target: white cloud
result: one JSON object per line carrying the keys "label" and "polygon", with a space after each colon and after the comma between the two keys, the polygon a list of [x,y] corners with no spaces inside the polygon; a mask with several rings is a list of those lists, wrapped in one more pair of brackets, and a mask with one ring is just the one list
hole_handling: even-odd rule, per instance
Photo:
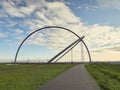
{"label": "white cloud", "polygon": [[41,33],[39,32],[35,34],[28,39],[26,43],[27,44],[29,44],[38,45],[43,46],[41,45],[49,47],[50,50],[51,48],[55,50],[60,50],[64,48],[68,45],[72,43],[72,42],[76,40],[76,37],[72,34],[68,32],[61,29],[47,29]]}
{"label": "white cloud", "polygon": [[90,43],[88,44],[95,47],[94,48],[98,47],[100,48],[103,47],[101,48],[106,47],[113,45],[115,45],[115,44],[120,42],[119,37],[120,39],[119,33],[120,35],[120,28],[118,27],[107,26],[105,25],[106,26],[96,25],[92,25],[94,26],[89,26],[88,30],[86,30],[86,41],[89,41],[86,43]]}
{"label": "white cloud", "polygon": [[5,14],[5,12],[1,10],[0,11],[0,18],[7,18],[8,16],[9,15]]}
{"label": "white cloud", "polygon": [[70,5],[72,4],[69,2],[64,1],[65,4]]}
{"label": "white cloud", "polygon": [[[12,33],[8,35],[12,38],[14,37],[16,41],[9,40],[6,42],[12,45],[15,44],[19,42],[19,43],[26,37],[25,34],[28,34],[35,30],[45,26],[53,25],[62,26],[72,30],[76,33],[81,36],[83,36],[85,35],[84,41],[85,41],[90,50],[94,50],[98,51],[99,50],[103,52],[103,51],[108,50],[114,51],[115,50],[119,50],[120,42],[120,27],[116,27],[107,25],[101,25],[97,24],[93,25],[87,25],[82,22],[80,17],[78,18],[70,9],[64,2],[53,0],[50,2],[48,2],[44,0],[38,0],[24,1],[25,5],[21,6],[19,6],[19,3],[21,3],[21,0],[17,0],[16,2],[18,3],[13,2],[13,0],[5,0],[0,4],[4,10],[0,11],[0,17],[6,18],[11,17],[12,17],[12,19],[5,20],[7,21],[6,24],[10,31],[7,33]],[[77,39],[75,36],[67,31],[65,31],[61,29],[45,29],[47,30],[40,31],[40,32],[33,35],[29,38],[25,44],[30,44],[35,45],[46,46],[53,50],[53,49],[60,50],[61,50],[71,43]],[[107,3],[109,4],[105,6],[104,3],[106,3],[109,1],[107,0],[104,2],[103,0],[99,0],[97,1],[101,1],[97,3],[99,4],[97,8],[97,6],[93,6],[83,7],[82,8],[93,10],[100,7],[103,8],[109,8],[110,5],[117,8],[118,10],[119,6],[115,6],[115,3]],[[75,49],[74,47],[74,52],[75,58],[80,60],[80,55],[78,58],[78,54],[80,54],[81,54],[80,49],[80,43]],[[7,35],[7,34],[0,32],[0,38],[6,37]],[[23,20],[14,20],[13,21],[13,17],[17,17]],[[18,29],[19,27],[24,28],[25,26],[25,30],[15,29],[17,27]],[[109,0],[112,2],[118,2],[116,1],[118,0],[114,1]]]}
{"label": "white cloud", "polygon": [[[39,9],[36,9],[38,10],[34,13],[36,18],[37,19],[25,20],[24,22],[24,26],[25,24],[28,28],[29,26],[30,31],[29,33],[41,27],[45,26],[54,25],[63,26],[69,28],[74,31],[78,29],[79,30],[83,27],[83,24],[81,23],[79,18],[75,16],[71,10],[62,2],[46,2],[44,1],[42,5],[41,4]],[[43,43],[50,47],[56,47],[56,49],[60,49],[60,47],[65,47],[69,42],[69,45],[71,41],[75,40],[75,39],[74,35],[61,29],[57,30],[51,30],[45,31],[47,38],[47,39],[38,35],[39,36],[34,36],[34,41],[32,42],[33,39],[30,40],[26,43],[28,44],[32,44],[32,43],[37,45],[41,45]],[[80,32],[81,31],[76,31],[76,32]],[[40,38],[42,39],[37,39]],[[61,45],[63,46],[60,46]]]}
{"label": "white cloud", "polygon": [[[40,7],[35,11],[34,16],[36,17],[33,19],[28,20],[28,19],[24,21],[24,25],[26,25],[30,29],[29,33],[39,28],[44,26],[55,25],[59,25],[70,29],[77,33],[77,34],[81,36],[85,35],[85,42],[87,43],[88,47],[92,49],[99,48],[107,47],[111,45],[116,45],[116,43],[120,42],[119,37],[120,39],[119,33],[120,35],[120,29],[119,27],[115,27],[107,25],[99,25],[97,24],[88,26],[84,24],[85,23],[81,21],[80,18],[76,17],[70,9],[62,2],[50,2],[42,1],[39,3],[43,3],[42,4],[38,6]],[[41,39],[36,39],[39,37],[34,37],[34,41],[33,44],[35,44],[37,45],[44,42],[44,44],[49,44],[46,46],[54,47],[58,47],[59,45],[63,45],[64,48],[65,42],[67,45],[68,41],[69,40],[73,40],[74,42],[75,38],[72,39],[70,34],[68,34],[63,31],[62,32],[59,30],[55,32],[49,32],[49,30],[47,31],[45,31],[48,36],[49,39],[47,40],[45,40],[46,38],[41,37],[38,35]],[[99,8],[95,6],[91,8]],[[55,40],[59,40],[61,42],[59,42]],[[32,39],[31,41],[30,41],[32,45]]]}
{"label": "white cloud", "polygon": [[97,9],[99,7],[95,5],[88,5],[86,6],[79,6],[76,8],[80,10],[84,9],[88,11],[91,10],[89,11],[93,11]]}
{"label": "white cloud", "polygon": [[[85,41],[90,48],[100,48],[107,47],[113,45],[117,45],[115,44],[120,42],[119,37],[120,39],[120,27],[115,27],[107,25],[99,25],[97,24],[88,26],[84,24],[85,23],[81,21],[81,18],[78,18],[70,9],[67,5],[63,2],[54,1],[48,2],[44,0],[38,1],[31,0],[30,2],[26,1],[24,1],[26,5],[17,7],[19,6],[11,0],[9,2],[5,1],[4,1],[2,6],[3,6],[4,11],[3,12],[13,17],[23,17],[25,18],[20,25],[22,25],[28,29],[28,31],[25,31],[29,33],[44,26],[55,25],[62,26],[70,29],[77,33],[77,34],[81,36],[85,35]],[[44,37],[44,35],[42,36],[38,34],[38,36],[34,36],[34,38],[31,38],[27,44],[46,45],[52,47],[57,47],[60,45],[64,46],[71,42],[75,40],[74,35],[72,37],[72,34],[66,34],[68,33],[62,30],[47,30],[45,31],[47,38]],[[99,7],[100,5],[102,6],[100,7],[104,6],[103,0],[98,0]],[[20,30],[18,30],[14,31],[18,34],[23,34],[24,36],[24,32]],[[15,22],[13,22],[11,26],[9,23],[10,27],[16,25],[17,21]],[[85,7],[88,8],[94,8],[92,9],[98,8],[98,7],[94,6],[90,7]],[[20,1],[19,0],[16,2],[20,3]],[[106,0],[105,3],[110,1]],[[20,38],[20,36],[15,37],[18,38]],[[115,1],[112,2],[118,2],[117,0]],[[55,40],[59,40],[59,42],[57,41]],[[29,16],[26,18],[24,17]],[[22,39],[24,37],[23,35]]]}
{"label": "white cloud", "polygon": [[[4,16],[6,15],[4,14],[10,15],[12,17],[24,17],[29,16],[32,12],[33,14],[34,10],[36,10],[39,5],[37,4],[39,3],[33,4],[25,2],[26,4],[26,6],[20,6],[16,4],[23,2],[21,1],[15,1],[15,2],[12,0],[7,1],[5,0],[6,1],[1,1],[0,5],[2,6],[3,10],[4,11],[1,11]],[[1,14],[0,16],[2,16]]]}
{"label": "white cloud", "polygon": [[0,38],[8,37],[6,36],[8,35],[2,32],[0,32]]}
{"label": "white cloud", "polygon": [[41,17],[41,19],[46,21],[46,23],[47,21],[49,25],[49,22],[53,22],[51,23],[52,25],[55,24],[62,25],[70,23],[75,23],[79,22],[79,18],[78,18],[75,16],[74,15],[66,5],[62,2],[54,2],[50,3],[46,3],[44,7],[48,8],[46,9],[42,12],[41,11],[37,12],[39,14],[37,14],[40,19]]}
{"label": "white cloud", "polygon": [[81,9],[83,7],[79,6],[78,9]]}
{"label": "white cloud", "polygon": [[46,42],[44,38],[45,37],[42,33],[38,33],[33,35],[24,43],[28,44],[39,45],[45,45]]}
{"label": "white cloud", "polygon": [[27,24],[27,26],[31,28],[29,29],[35,29],[39,28],[43,26],[54,25],[68,26],[70,24],[81,23],[78,21],[80,21],[78,17],[76,17],[70,9],[62,2],[48,2],[43,1],[39,2],[43,4],[40,4],[36,11],[34,12],[34,16],[35,18],[34,19],[26,20],[24,22],[26,26]]}
{"label": "white cloud", "polygon": [[16,29],[15,32],[16,34],[20,34],[24,33],[24,31],[19,29]]}
{"label": "white cloud", "polygon": [[51,2],[63,2],[65,0],[46,0],[44,1]]}
{"label": "white cloud", "polygon": [[120,7],[120,0],[97,0],[97,3],[99,7],[109,9],[118,9],[119,11]]}
{"label": "white cloud", "polygon": [[4,23],[6,23],[6,27],[9,28],[11,28],[18,24],[19,24],[19,23],[15,21],[8,18],[7,17],[7,21]]}
{"label": "white cloud", "polygon": [[21,7],[19,8],[19,12],[20,12],[28,16],[32,14],[30,13],[33,13],[35,9],[36,9],[38,5],[36,4],[32,5],[29,5],[25,7]]}
{"label": "white cloud", "polygon": [[5,1],[4,0],[1,4],[3,8],[4,12],[11,16],[18,17],[24,17],[24,14],[20,13],[18,9],[16,8],[15,3],[14,3],[11,1],[7,2]]}

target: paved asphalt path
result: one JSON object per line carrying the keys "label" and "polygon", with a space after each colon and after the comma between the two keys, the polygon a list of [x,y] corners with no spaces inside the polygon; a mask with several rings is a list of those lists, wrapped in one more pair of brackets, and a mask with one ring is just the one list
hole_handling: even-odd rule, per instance
{"label": "paved asphalt path", "polygon": [[72,68],[64,72],[60,75],[47,83],[37,90],[100,90],[98,86],[96,84],[94,80],[89,74],[84,66],[84,64],[80,64],[80,65],[75,66]]}

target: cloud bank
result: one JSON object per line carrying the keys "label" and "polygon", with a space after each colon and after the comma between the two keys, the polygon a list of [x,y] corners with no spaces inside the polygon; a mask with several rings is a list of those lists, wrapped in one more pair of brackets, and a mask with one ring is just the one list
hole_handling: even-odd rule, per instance
{"label": "cloud bank", "polygon": [[[21,0],[3,0],[5,1],[0,1],[0,5],[2,9],[0,10],[1,14],[0,17],[4,18],[7,22],[6,21],[7,26],[6,27],[10,28],[10,32],[14,32],[13,33],[11,36],[15,37],[19,41],[26,37],[24,36],[27,35],[31,32],[42,27],[51,25],[55,25],[62,26],[68,28],[72,30],[76,33],[81,36],[85,36],[85,41],[90,49],[94,49],[107,48],[113,46],[117,47],[116,46],[120,45],[120,27],[116,27],[107,25],[101,25],[97,24],[93,25],[87,25],[82,22],[80,17],[75,16],[75,15],[67,5],[61,0],[53,0],[49,1],[41,0],[33,0],[29,1]],[[45,30],[47,31],[42,31],[36,35],[34,35],[26,42],[27,44],[40,45],[45,45],[50,47],[51,48],[56,47],[56,49],[58,49],[65,45],[66,43],[66,45],[76,39],[77,38],[73,35],[64,31],[58,30]],[[108,8],[111,5],[117,8],[119,8],[119,4],[117,0],[115,1],[109,2],[111,1],[107,0],[105,2],[102,0],[97,0],[99,8],[100,7]],[[4,37],[5,36],[3,32],[1,32],[0,35],[0,37]],[[104,3],[108,3],[107,5]],[[46,37],[45,35],[46,33]]]}

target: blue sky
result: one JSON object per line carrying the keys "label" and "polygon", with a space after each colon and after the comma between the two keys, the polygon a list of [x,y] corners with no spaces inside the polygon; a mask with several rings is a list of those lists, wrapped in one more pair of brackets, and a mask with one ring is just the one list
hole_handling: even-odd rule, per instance
{"label": "blue sky", "polygon": [[[103,24],[101,25],[108,24],[114,26],[118,26],[120,25],[119,22],[120,21],[119,14],[120,16],[119,8],[110,6],[108,6],[106,5],[110,3],[109,2],[113,3],[114,4],[114,2],[119,3],[119,1],[118,0],[114,1],[108,0],[105,1],[101,0],[68,0],[69,3],[69,1],[73,4],[67,4],[70,8],[75,14],[76,16],[81,17],[81,18],[83,21],[84,22],[88,22],[86,23],[90,25],[97,24]],[[100,4],[99,1],[105,2],[106,6],[106,8],[101,7],[99,4]],[[112,5],[114,6],[116,5]]]}
{"label": "blue sky", "polygon": [[[1,0],[0,3],[0,61],[13,61],[15,53],[21,41],[30,33],[35,30],[45,26],[54,25],[62,26],[70,29],[77,33],[77,34],[81,36],[86,35],[85,39],[84,39],[91,52],[92,56],[94,60],[120,60],[119,54],[120,55],[119,49],[120,47],[120,39],[119,41],[120,35],[120,1],[118,0],[26,0]],[[27,60],[28,58],[34,60],[34,61],[40,59],[49,59],[66,46],[76,40],[75,36],[63,30],[45,30],[37,33],[27,40],[26,42],[23,46],[20,52],[19,57],[20,60]],[[75,47],[74,54],[78,57],[77,53],[76,53],[79,49],[79,47]],[[114,55],[112,56],[110,58],[110,55]]]}

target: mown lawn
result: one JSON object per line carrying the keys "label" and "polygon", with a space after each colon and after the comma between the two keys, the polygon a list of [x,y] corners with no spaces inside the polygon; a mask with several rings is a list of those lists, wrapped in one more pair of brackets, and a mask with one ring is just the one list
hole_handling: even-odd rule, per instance
{"label": "mown lawn", "polygon": [[85,65],[90,74],[91,74],[101,88],[101,90],[120,90],[120,64],[108,64],[103,63],[99,64],[87,64]]}
{"label": "mown lawn", "polygon": [[20,64],[14,65],[0,64],[0,90],[35,90],[45,83],[49,80],[55,77],[61,73],[62,72],[68,69],[73,66],[75,65],[73,64]]}

